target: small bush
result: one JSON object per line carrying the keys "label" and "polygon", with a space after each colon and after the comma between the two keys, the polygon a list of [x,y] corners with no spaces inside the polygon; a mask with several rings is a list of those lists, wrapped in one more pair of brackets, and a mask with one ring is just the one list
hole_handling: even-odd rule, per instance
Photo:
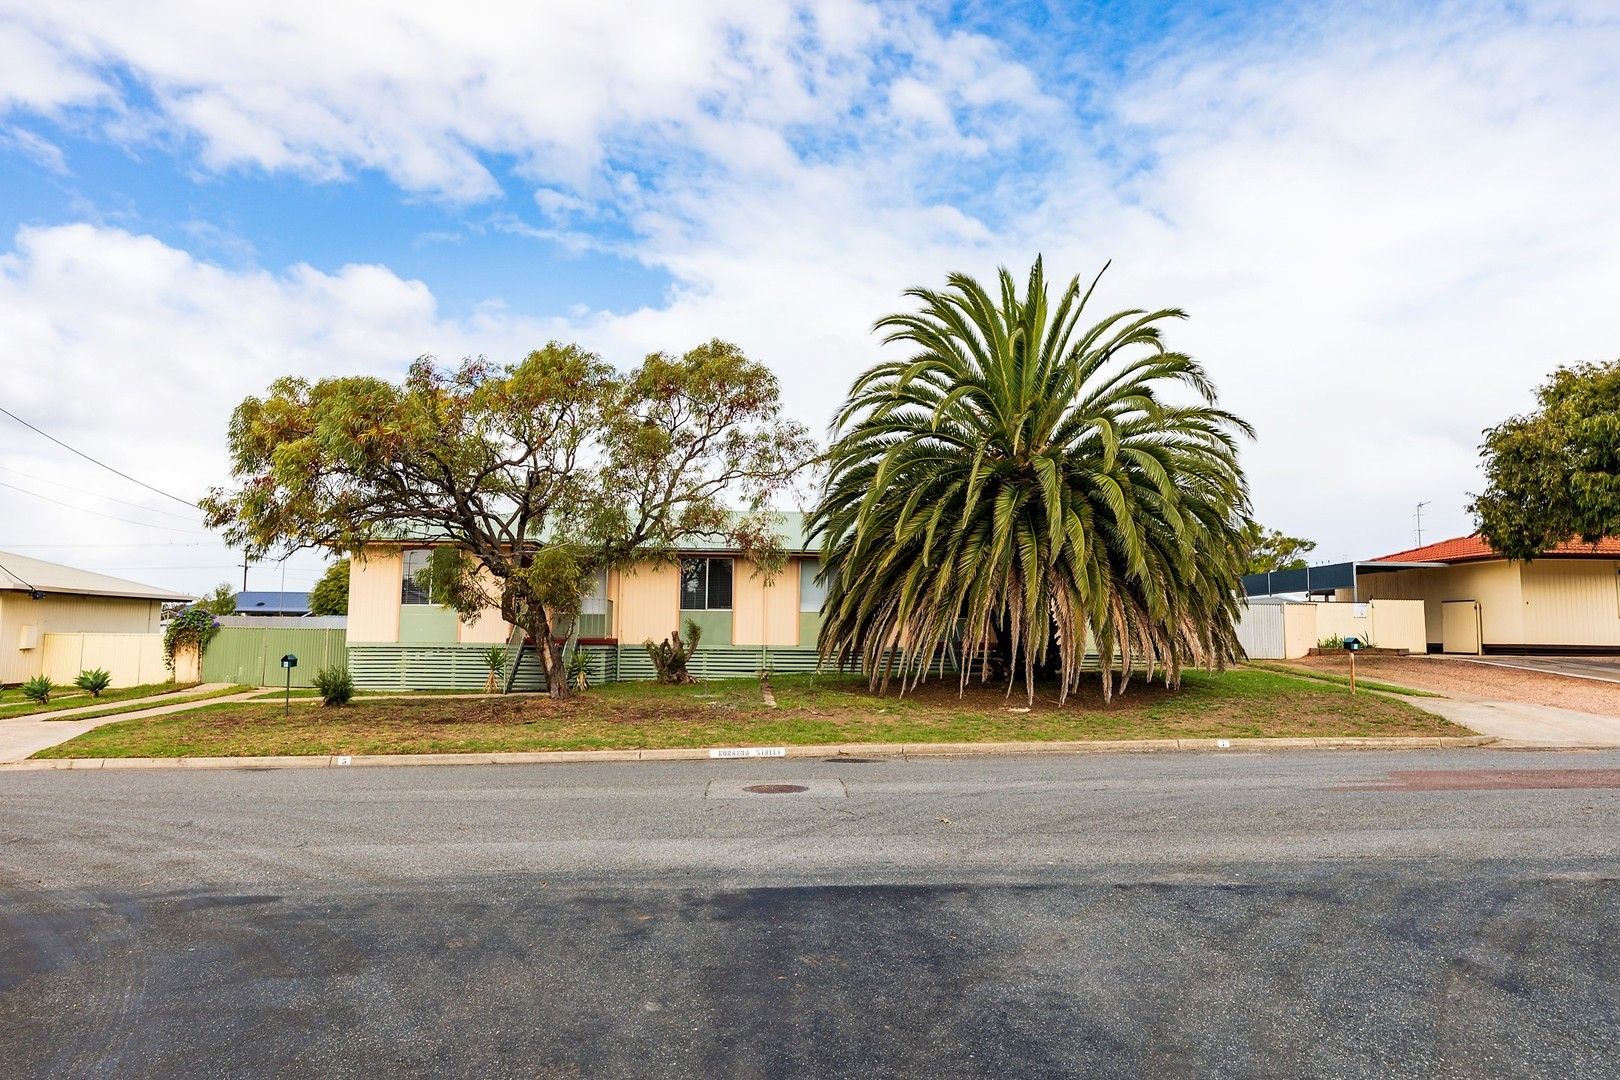
{"label": "small bush", "polygon": [[41,675],[22,683],[20,689],[23,695],[28,699],[42,705],[49,703],[51,693],[54,687],[51,681],[48,677]]}
{"label": "small bush", "polygon": [[350,674],[346,667],[333,665],[320,669],[314,677],[313,685],[321,694],[323,705],[330,706],[335,705],[340,706],[348,704],[351,700],[354,692],[354,685]]}
{"label": "small bush", "polygon": [[485,651],[484,660],[487,670],[487,674],[484,692],[491,695],[501,689],[500,680],[505,668],[508,656],[508,652],[505,647],[498,645],[492,645]]}
{"label": "small bush", "polygon": [[98,668],[81,670],[75,681],[75,686],[90,693],[93,698],[99,698],[100,694],[110,686],[111,679],[110,675],[106,670]]}
{"label": "small bush", "polygon": [[1324,649],[1342,649],[1344,645],[1344,640],[1342,635],[1336,634],[1328,637],[1321,638],[1318,643],[1318,647]]}

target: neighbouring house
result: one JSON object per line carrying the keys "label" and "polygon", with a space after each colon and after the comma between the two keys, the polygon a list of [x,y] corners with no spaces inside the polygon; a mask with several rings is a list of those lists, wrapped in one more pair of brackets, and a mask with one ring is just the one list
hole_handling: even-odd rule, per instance
{"label": "neighbouring house", "polygon": [[[600,574],[578,620],[577,643],[596,681],[651,678],[654,671],[642,645],[695,622],[703,631],[692,671],[701,677],[748,676],[761,671],[811,671],[816,667],[824,587],[817,579],[819,560],[803,536],[803,514],[779,514],[781,541],[789,556],[784,567],[770,578],[737,550],[689,544],[676,562],[649,563]],[[543,678],[532,650],[514,648],[521,636],[492,608],[468,624],[418,586],[416,575],[427,563],[433,544],[429,541],[375,544],[352,560],[347,623],[348,662],[358,687],[413,689],[482,687],[488,672],[486,656],[492,646],[507,646],[511,661],[503,675],[515,689],[537,689]]]}
{"label": "neighbouring house", "polygon": [[176,590],[151,586],[7,552],[0,552],[0,684],[16,684],[45,673],[58,682],[70,681],[83,668],[103,667],[114,676],[114,685],[134,685],[168,678],[162,663],[160,620],[163,603],[194,599]]}
{"label": "neighbouring house", "polygon": [[1424,609],[1424,635],[1428,651],[1460,654],[1546,652],[1620,652],[1620,537],[1607,537],[1592,545],[1576,540],[1561,544],[1530,562],[1506,559],[1478,536],[1470,534],[1369,560],[1247,577],[1244,584],[1251,597],[1292,593],[1326,595],[1339,602],[1421,601]]}
{"label": "neighbouring house", "polygon": [[300,617],[309,615],[309,593],[285,591],[243,591],[236,594],[235,605],[235,614],[239,616],[284,617]]}

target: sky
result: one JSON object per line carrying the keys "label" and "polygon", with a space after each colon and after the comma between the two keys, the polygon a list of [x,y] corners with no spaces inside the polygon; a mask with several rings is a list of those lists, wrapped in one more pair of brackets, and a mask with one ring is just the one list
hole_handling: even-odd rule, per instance
{"label": "sky", "polygon": [[[1242,453],[1259,519],[1317,543],[1322,561],[1373,557],[1411,546],[1418,503],[1428,541],[1468,533],[1481,430],[1533,405],[1533,390],[1557,365],[1620,358],[1620,7],[1608,0],[1537,3],[872,3],[865,0],[479,3],[211,3],[0,0],[0,407],[165,495],[115,475],[0,415],[0,549],[199,593],[243,572],[185,502],[230,479],[225,435],[232,408],[279,376],[398,375],[420,354],[513,361],[551,339],[580,342],[619,366],[723,337],[778,372],[788,412],[822,433],[852,378],[885,355],[871,323],[906,304],[903,289],[1044,259],[1050,277],[1105,274],[1092,310],[1184,308],[1168,342],[1206,365],[1226,405],[1258,429]],[[250,587],[307,589],[325,560],[311,552],[250,569]]]}

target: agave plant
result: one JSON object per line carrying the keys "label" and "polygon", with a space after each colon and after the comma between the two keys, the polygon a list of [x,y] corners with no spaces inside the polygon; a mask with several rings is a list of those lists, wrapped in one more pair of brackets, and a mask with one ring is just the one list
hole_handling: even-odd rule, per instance
{"label": "agave plant", "polygon": [[920,310],[889,315],[876,323],[886,342],[910,346],[911,357],[878,364],[859,377],[834,424],[827,485],[810,525],[822,540],[827,589],[821,647],[824,660],[863,664],[876,691],[898,676],[902,693],[922,678],[942,646],[958,650],[963,687],[974,668],[986,679],[998,658],[1007,671],[1009,695],[1019,673],[1031,703],[1038,670],[1058,677],[1060,701],[1079,685],[1089,649],[1099,657],[1104,698],[1126,687],[1134,670],[1177,687],[1185,665],[1221,666],[1241,653],[1235,633],[1249,495],[1237,456],[1237,437],[1253,433],[1239,418],[1217,407],[1215,390],[1200,364],[1163,346],[1160,325],[1183,312],[1129,310],[1081,325],[1095,282],[1083,293],[1076,277],[1052,305],[1038,258],[1023,295],[1003,268],[996,297],[968,275],[952,275],[945,290],[909,289]]}

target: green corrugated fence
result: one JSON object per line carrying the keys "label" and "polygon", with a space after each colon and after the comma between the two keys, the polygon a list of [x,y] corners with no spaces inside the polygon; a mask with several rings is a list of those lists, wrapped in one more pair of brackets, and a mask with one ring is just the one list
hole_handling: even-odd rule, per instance
{"label": "green corrugated fence", "polygon": [[265,619],[266,626],[223,625],[208,646],[202,660],[202,678],[206,681],[261,686],[285,686],[285,673],[280,665],[281,657],[289,653],[298,656],[298,666],[292,670],[292,686],[309,688],[315,675],[323,666],[346,664],[346,631],[340,627],[288,627],[286,623],[300,621],[289,619]]}

